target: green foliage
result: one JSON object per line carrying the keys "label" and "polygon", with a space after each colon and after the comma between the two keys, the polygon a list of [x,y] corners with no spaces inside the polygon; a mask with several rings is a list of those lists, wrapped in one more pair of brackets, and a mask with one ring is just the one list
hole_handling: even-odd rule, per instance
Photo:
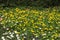
{"label": "green foliage", "polygon": [[11,6],[16,5],[20,5],[33,6],[52,6],[59,5],[60,4],[60,0],[2,0],[2,3],[9,6],[10,5]]}
{"label": "green foliage", "polygon": [[[60,7],[59,8],[54,7],[54,8],[41,8],[39,7],[39,8],[38,7],[30,7],[32,9],[26,8],[26,7],[6,8],[6,9],[0,10],[0,31],[1,33],[0,33],[0,37],[1,35],[6,32],[9,32],[11,36],[11,33],[10,32],[12,31],[12,32],[15,32],[16,34],[19,34],[19,37],[21,40],[25,40],[26,39],[26,40],[33,40],[33,39],[36,39],[36,40],[60,40]],[[7,31],[5,31],[6,29]],[[17,40],[14,38],[15,40]],[[5,35],[6,36],[6,35]],[[8,35],[7,36],[8,36]],[[15,37],[15,36],[14,36]],[[11,39],[10,40],[11,40]]]}

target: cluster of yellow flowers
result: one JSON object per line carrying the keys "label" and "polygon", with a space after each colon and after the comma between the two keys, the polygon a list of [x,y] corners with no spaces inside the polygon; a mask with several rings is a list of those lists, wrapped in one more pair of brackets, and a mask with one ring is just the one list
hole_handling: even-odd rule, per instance
{"label": "cluster of yellow flowers", "polygon": [[[11,29],[13,29],[14,31],[17,30],[20,35],[24,34],[25,35],[25,33],[27,33],[26,35],[27,35],[28,38],[29,39],[29,37],[33,37],[34,36],[35,38],[41,39],[41,40],[60,40],[60,13],[58,11],[50,10],[49,9],[48,10],[46,9],[46,10],[43,10],[41,11],[41,10],[38,11],[38,10],[36,10],[35,9],[33,10],[33,9],[29,9],[28,11],[27,9],[20,9],[21,8],[9,9],[9,10],[6,10],[4,9],[4,10],[0,10],[0,24],[3,24],[3,27],[11,27]],[[57,10],[55,9],[55,10]],[[31,36],[31,35],[33,35]],[[24,38],[22,37],[24,39]],[[46,10],[47,10],[47,11]],[[50,11],[51,11],[51,12]],[[31,39],[31,38],[30,39]]]}

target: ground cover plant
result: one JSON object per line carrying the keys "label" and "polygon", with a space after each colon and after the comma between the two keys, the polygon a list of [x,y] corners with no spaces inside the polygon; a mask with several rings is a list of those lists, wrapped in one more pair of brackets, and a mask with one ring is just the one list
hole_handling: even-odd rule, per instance
{"label": "ground cover plant", "polygon": [[48,8],[34,7],[21,7],[9,8],[7,7],[3,9],[1,7],[0,12],[0,40],[60,40],[60,7],[57,8],[57,7],[50,8],[52,7]]}

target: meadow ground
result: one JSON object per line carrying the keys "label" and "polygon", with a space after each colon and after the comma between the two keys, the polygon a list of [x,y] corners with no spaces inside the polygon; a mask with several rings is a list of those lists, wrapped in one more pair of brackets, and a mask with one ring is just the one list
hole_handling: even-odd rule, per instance
{"label": "meadow ground", "polygon": [[[1,39],[0,40],[4,40],[5,38],[6,40],[20,40],[21,39],[21,40],[34,40],[35,39],[35,40],[60,40],[60,7],[53,7],[53,8],[50,7],[50,8],[42,8],[42,7],[14,7],[14,8],[9,8],[7,7],[3,9],[2,8],[0,9],[0,37]],[[15,36],[16,38],[14,38]],[[16,36],[13,35],[16,35]],[[9,34],[7,35],[7,34]],[[15,33],[15,34],[14,34]],[[16,37],[17,36],[17,37]]]}

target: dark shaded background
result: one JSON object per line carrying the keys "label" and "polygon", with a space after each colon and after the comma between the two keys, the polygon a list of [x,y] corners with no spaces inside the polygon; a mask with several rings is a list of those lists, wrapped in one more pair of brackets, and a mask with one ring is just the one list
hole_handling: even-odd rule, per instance
{"label": "dark shaded background", "polygon": [[47,7],[56,6],[60,6],[60,0],[0,0],[0,6],[40,6]]}

